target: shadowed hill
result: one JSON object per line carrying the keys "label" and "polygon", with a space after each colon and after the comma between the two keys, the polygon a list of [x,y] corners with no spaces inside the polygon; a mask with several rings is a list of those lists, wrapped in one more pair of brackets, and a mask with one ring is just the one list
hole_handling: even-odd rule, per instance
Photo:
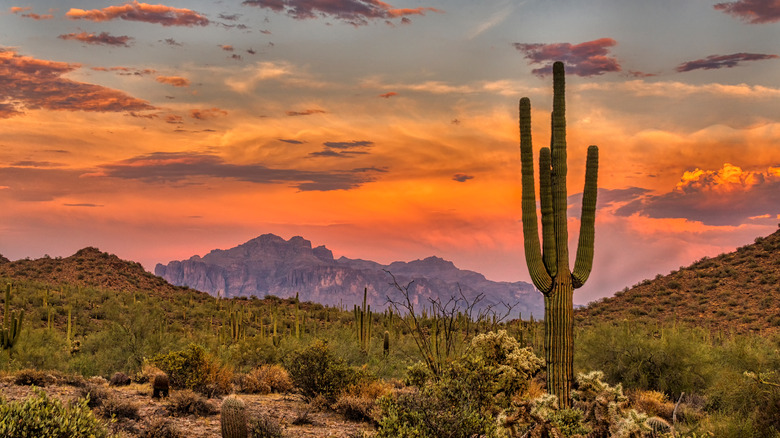
{"label": "shadowed hill", "polygon": [[87,247],[77,251],[74,255],[63,258],[59,257],[55,258],[45,257],[38,259],[23,259],[11,261],[4,257],[0,256],[0,277],[33,281],[53,285],[80,285],[112,290],[141,291],[151,291],[163,294],[182,291],[188,288],[173,286],[163,279],[145,271],[139,263],[123,260],[115,255],[102,252],[98,249],[93,247]]}
{"label": "shadowed hill", "polygon": [[755,243],[740,247],[736,251],[711,258],[706,257],[686,267],[665,276],[659,275],[652,280],[646,280],[611,297],[600,300],[576,311],[575,316],[579,325],[610,321],[634,320],[648,322],[677,321],[721,331],[773,333],[780,332],[780,240],[780,230],[768,236],[755,238]]}

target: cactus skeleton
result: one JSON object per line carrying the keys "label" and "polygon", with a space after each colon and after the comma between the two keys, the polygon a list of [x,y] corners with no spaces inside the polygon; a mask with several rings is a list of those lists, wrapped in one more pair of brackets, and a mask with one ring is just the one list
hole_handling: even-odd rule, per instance
{"label": "cactus skeleton", "polygon": [[522,171],[522,217],[526,263],[534,285],[543,293],[545,306],[545,357],[547,365],[547,390],[558,397],[564,407],[569,407],[573,374],[573,290],[582,286],[590,274],[593,258],[595,213],[597,190],[598,148],[591,145],[587,151],[585,182],[582,203],[581,226],[574,268],[570,271],[568,248],[566,177],[567,173],[564,66],[560,61],[553,64],[554,97],[553,102],[551,148],[541,148],[539,160],[539,173],[541,218],[543,242],[540,247],[537,220],[531,129],[530,100],[526,97],[521,99],[519,105],[519,122]]}

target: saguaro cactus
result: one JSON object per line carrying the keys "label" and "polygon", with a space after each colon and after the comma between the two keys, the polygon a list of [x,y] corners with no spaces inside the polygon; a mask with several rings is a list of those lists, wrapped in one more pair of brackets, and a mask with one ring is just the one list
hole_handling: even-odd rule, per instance
{"label": "saguaro cactus", "polygon": [[540,199],[543,242],[540,248],[537,220],[531,130],[530,99],[522,98],[519,104],[519,122],[522,171],[522,215],[525,255],[527,264],[533,283],[544,294],[545,312],[545,336],[544,341],[547,376],[547,390],[558,397],[562,407],[569,407],[573,374],[573,290],[582,286],[590,274],[593,258],[595,212],[597,193],[598,148],[590,145],[587,152],[585,182],[582,203],[581,225],[577,253],[573,271],[570,270],[568,249],[567,211],[567,169],[564,65],[560,61],[553,64],[554,99],[553,103],[551,148],[542,147],[539,158],[540,184]]}
{"label": "saguaro cactus", "polygon": [[11,290],[12,286],[9,282],[6,288],[4,306],[4,313],[3,326],[0,330],[0,348],[4,349],[12,349],[18,340],[22,325],[24,314],[24,309],[19,310],[18,317],[16,312],[9,312],[10,301],[11,297]]}

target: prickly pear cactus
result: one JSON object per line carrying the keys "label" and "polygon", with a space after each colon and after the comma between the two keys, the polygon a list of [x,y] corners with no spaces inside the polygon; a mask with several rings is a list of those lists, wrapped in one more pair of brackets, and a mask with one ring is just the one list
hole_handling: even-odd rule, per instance
{"label": "prickly pear cactus", "polygon": [[224,399],[221,408],[221,414],[220,418],[222,438],[248,438],[248,432],[246,410],[244,402],[232,394]]}

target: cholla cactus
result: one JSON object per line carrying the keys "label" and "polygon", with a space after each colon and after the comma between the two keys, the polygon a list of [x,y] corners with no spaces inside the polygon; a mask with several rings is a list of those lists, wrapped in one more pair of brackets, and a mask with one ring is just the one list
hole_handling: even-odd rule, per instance
{"label": "cholla cactus", "polygon": [[221,412],[220,417],[222,438],[248,438],[248,433],[246,409],[244,402],[234,395],[230,395],[223,400],[221,407]]}

